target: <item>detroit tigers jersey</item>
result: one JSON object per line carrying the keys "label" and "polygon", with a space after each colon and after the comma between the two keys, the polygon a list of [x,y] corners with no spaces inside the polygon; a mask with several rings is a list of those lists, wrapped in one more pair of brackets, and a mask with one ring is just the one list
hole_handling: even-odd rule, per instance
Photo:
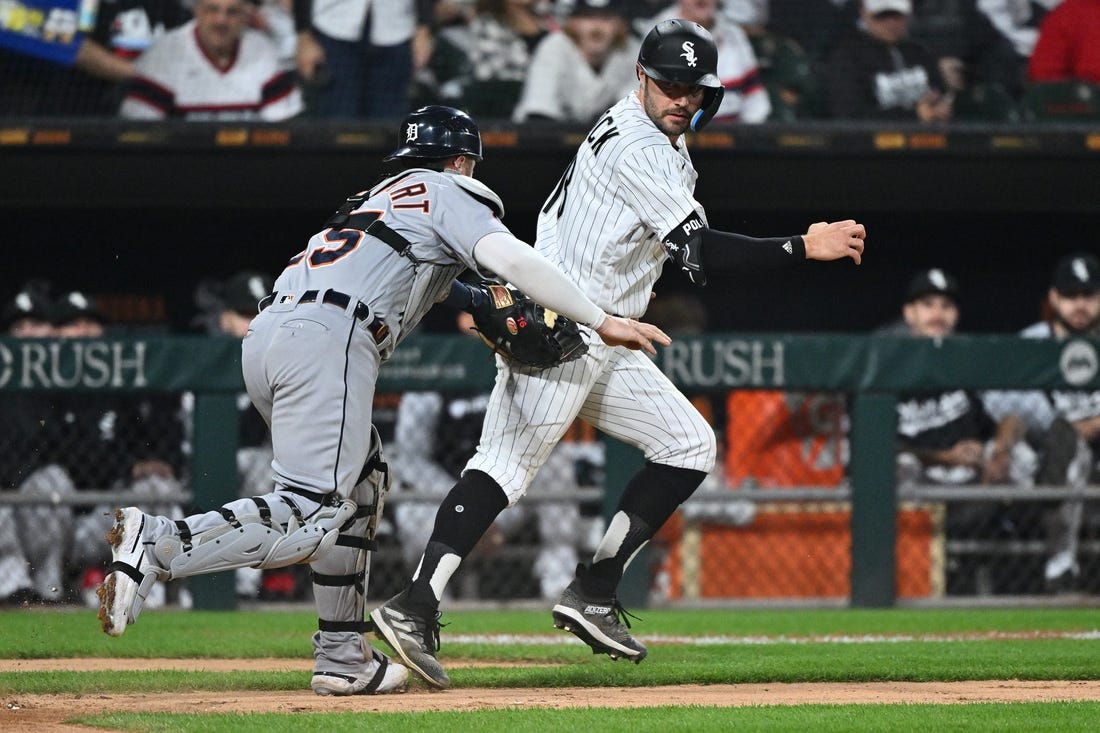
{"label": "detroit tigers jersey", "polygon": [[[460,175],[415,168],[389,178],[363,194],[365,198],[351,213],[355,228],[325,228],[311,237],[305,250],[294,257],[275,283],[276,292],[334,289],[357,298],[385,320],[392,336],[382,350],[386,357],[435,303],[447,295],[452,279],[466,269],[479,269],[473,253],[478,240],[492,232],[509,232],[486,201],[496,198],[490,189],[472,179],[460,180]],[[407,255],[401,255],[389,246],[363,231],[370,222],[379,218],[411,244]],[[491,273],[480,273],[492,279]]]}
{"label": "detroit tigers jersey", "polygon": [[133,119],[161,119],[173,117],[191,120],[253,120],[276,121],[290,118],[303,110],[303,101],[292,74],[280,69],[276,47],[260,31],[244,29],[235,60],[227,69],[219,69],[205,53],[197,40],[196,23],[192,21],[166,34],[152,45],[135,63],[137,74],[128,84],[125,98],[120,108],[120,116]]}
{"label": "detroit tigers jersey", "polygon": [[589,298],[608,313],[637,318],[648,308],[652,286],[661,274],[666,255],[661,240],[694,212],[706,223],[704,209],[693,196],[697,177],[682,135],[674,146],[647,116],[635,91],[631,92],[601,116],[543,206],[538,219],[536,249],[567,273]]}

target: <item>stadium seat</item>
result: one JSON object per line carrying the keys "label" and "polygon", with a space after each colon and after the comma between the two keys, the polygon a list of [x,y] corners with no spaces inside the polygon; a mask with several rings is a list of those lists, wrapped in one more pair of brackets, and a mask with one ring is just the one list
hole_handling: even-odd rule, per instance
{"label": "stadium seat", "polygon": [[1100,121],[1100,86],[1078,81],[1062,81],[1037,83],[1030,85],[1024,94],[1022,104],[1024,120],[1031,122],[1065,122]]}

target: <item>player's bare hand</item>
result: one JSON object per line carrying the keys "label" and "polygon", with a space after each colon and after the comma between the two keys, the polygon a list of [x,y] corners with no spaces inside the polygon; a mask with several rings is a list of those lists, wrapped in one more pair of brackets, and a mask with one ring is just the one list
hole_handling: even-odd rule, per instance
{"label": "player's bare hand", "polygon": [[596,331],[606,344],[613,346],[624,346],[633,350],[642,350],[651,355],[656,355],[655,343],[667,347],[671,342],[670,337],[654,325],[630,319],[609,315]]}
{"label": "player's bare hand", "polygon": [[803,237],[806,249],[806,255],[808,259],[828,261],[846,258],[852,258],[857,265],[861,263],[861,259],[864,249],[865,227],[852,219],[834,222],[820,222],[812,224]]}

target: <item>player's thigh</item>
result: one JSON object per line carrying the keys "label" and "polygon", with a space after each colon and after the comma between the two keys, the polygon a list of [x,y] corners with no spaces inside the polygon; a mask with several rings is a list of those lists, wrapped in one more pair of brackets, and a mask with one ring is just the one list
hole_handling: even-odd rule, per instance
{"label": "player's thigh", "polygon": [[588,355],[547,370],[501,367],[489,402],[477,451],[465,468],[484,471],[498,482],[513,504],[526,491],[537,472],[577,415],[602,367],[600,360]]}
{"label": "player's thigh", "polygon": [[313,309],[311,317],[288,320],[268,351],[266,368],[274,387],[271,417],[273,468],[280,482],[321,493],[337,491],[345,498],[354,486],[365,463],[370,448],[372,405],[379,364],[378,354],[369,336],[356,321],[344,317],[339,311],[321,306]]}
{"label": "player's thigh", "polygon": [[638,352],[619,348],[615,350],[613,362],[593,387],[578,415],[602,431],[642,450],[647,460],[655,463],[708,472],[713,468],[716,458],[716,441],[712,427],[699,412],[648,357]]}

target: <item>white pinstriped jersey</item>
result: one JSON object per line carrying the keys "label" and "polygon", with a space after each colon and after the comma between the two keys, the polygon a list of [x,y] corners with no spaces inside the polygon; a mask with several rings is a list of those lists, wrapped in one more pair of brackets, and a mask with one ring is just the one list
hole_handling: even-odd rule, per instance
{"label": "white pinstriped jersey", "polygon": [[651,288],[660,275],[666,255],[660,241],[695,211],[705,223],[704,209],[693,196],[697,177],[682,135],[674,147],[649,118],[633,91],[601,116],[544,205],[538,220],[536,249],[561,268],[605,312],[637,318],[648,308]]}
{"label": "white pinstriped jersey", "polygon": [[[673,145],[648,117],[635,93],[630,94],[601,116],[547,200],[539,216],[536,249],[562,269],[605,312],[634,317],[643,315],[666,256],[660,241],[694,212],[705,222],[704,212],[692,193],[697,176],[682,137]],[[591,334],[588,353],[579,359],[542,371],[509,364],[498,356],[498,373],[477,450],[465,468],[486,472],[501,486],[512,505],[522,496],[572,421],[579,417],[609,435],[641,449],[648,461],[707,473],[714,467],[717,447],[712,428],[645,353],[607,345]]]}

